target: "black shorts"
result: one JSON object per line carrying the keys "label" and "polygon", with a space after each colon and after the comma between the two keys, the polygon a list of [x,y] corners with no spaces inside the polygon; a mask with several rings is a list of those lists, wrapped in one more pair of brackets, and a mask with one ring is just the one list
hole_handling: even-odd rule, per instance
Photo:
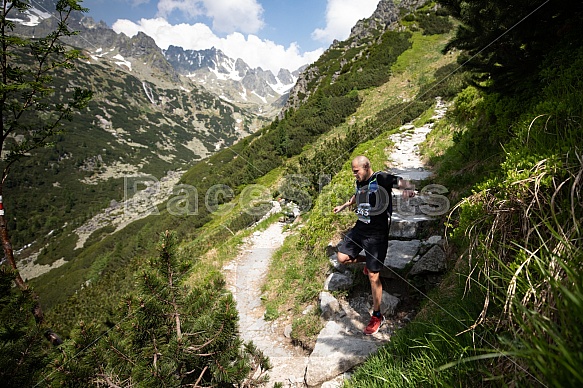
{"label": "black shorts", "polygon": [[365,236],[351,229],[346,235],[341,243],[338,247],[338,251],[347,255],[353,258],[357,257],[364,250],[366,261],[366,266],[369,271],[374,272],[378,272],[382,270],[388,249],[388,236]]}

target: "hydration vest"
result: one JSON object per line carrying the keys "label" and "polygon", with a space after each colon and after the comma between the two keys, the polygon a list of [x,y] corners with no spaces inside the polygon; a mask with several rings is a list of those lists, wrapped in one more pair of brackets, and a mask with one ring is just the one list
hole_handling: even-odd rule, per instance
{"label": "hydration vest", "polygon": [[[379,186],[377,180],[378,171],[372,175],[372,177],[366,186],[358,187],[358,182],[356,182],[356,187],[355,196],[357,204],[355,211],[360,221],[366,224],[370,223],[371,212],[377,207],[379,206],[379,195],[376,194],[379,192]],[[388,192],[388,202],[386,212],[387,216],[390,217],[392,213],[392,196],[390,192]],[[371,194],[374,194],[375,203],[374,206],[370,204]],[[373,215],[379,215],[378,214],[371,214]]]}

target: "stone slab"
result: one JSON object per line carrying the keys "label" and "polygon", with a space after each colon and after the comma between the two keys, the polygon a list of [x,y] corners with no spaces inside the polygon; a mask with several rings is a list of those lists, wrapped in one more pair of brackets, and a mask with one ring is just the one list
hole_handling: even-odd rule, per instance
{"label": "stone slab", "polygon": [[421,244],[421,240],[410,240],[408,241],[393,240],[389,241],[389,246],[386,257],[384,262],[384,266],[392,269],[401,270],[406,268],[411,263],[418,252]]}
{"label": "stone slab", "polygon": [[318,336],[315,347],[309,358],[306,370],[305,381],[308,386],[317,386],[349,370],[365,361],[367,357],[378,349],[383,343],[370,336],[366,336],[361,333],[355,334],[348,333],[344,327],[335,321],[329,321],[325,327]]}
{"label": "stone slab", "polygon": [[446,257],[444,251],[438,245],[434,245],[412,268],[409,274],[413,276],[425,273],[438,273],[442,272],[446,270]]}
{"label": "stone slab", "polygon": [[326,280],[324,284],[324,289],[327,291],[335,291],[346,290],[351,288],[353,284],[353,280],[352,276],[347,273],[342,273],[334,272],[329,275]]}

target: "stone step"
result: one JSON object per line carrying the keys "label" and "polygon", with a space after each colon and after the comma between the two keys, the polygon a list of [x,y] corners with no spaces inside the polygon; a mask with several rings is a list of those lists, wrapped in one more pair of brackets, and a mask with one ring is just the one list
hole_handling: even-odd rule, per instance
{"label": "stone step", "polygon": [[425,240],[390,240],[387,254],[385,258],[383,270],[381,272],[381,277],[388,278],[394,278],[397,276],[402,276],[406,273],[413,276],[428,273],[442,273],[446,268],[446,261],[443,246],[444,242],[441,236],[433,236]]}
{"label": "stone step", "polygon": [[402,241],[398,240],[390,240],[386,258],[384,262],[384,267],[387,268],[399,270],[403,270],[411,263],[418,253],[421,245],[421,240],[415,240]]}
{"label": "stone step", "polygon": [[329,321],[319,335],[314,349],[309,358],[306,370],[305,379],[308,386],[317,386],[362,363],[384,343],[371,336],[365,336],[360,332],[352,332],[339,322]]}
{"label": "stone step", "polygon": [[389,238],[396,239],[414,239],[419,235],[419,231],[428,223],[433,221],[435,218],[422,214],[403,214],[398,212],[394,212],[391,218],[391,221],[389,234]]}
{"label": "stone step", "polygon": [[414,181],[422,181],[430,178],[433,174],[432,172],[422,167],[418,167],[414,168],[392,168],[387,171],[392,174],[403,178],[404,179]]}

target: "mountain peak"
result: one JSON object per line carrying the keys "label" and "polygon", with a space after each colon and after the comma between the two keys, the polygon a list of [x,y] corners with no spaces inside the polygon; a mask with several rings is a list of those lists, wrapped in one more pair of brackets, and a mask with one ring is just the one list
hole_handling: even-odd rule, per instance
{"label": "mountain peak", "polygon": [[229,57],[219,49],[213,48],[202,50],[189,50],[176,46],[169,46],[167,50],[163,50],[164,56],[178,73],[191,79],[205,88],[218,93],[227,100],[245,104],[255,103],[263,106],[277,104],[271,108],[279,110],[282,96],[286,95],[298,79],[288,69],[280,69],[276,77],[270,70],[265,70],[261,67],[252,68],[241,58],[233,59]]}

